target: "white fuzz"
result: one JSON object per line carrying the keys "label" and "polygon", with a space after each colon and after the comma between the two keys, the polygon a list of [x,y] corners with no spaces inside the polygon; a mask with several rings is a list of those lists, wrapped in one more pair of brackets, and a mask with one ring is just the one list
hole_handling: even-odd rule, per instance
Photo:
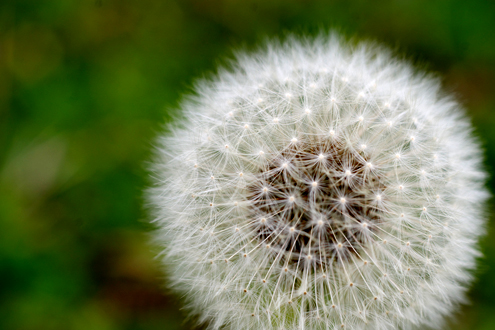
{"label": "white fuzz", "polygon": [[154,169],[157,184],[149,196],[156,210],[157,240],[163,251],[163,261],[176,289],[188,299],[190,309],[213,329],[311,329],[409,329],[441,326],[443,320],[462,300],[477,254],[476,244],[484,223],[482,204],[488,197],[483,185],[485,175],[480,169],[480,148],[460,107],[452,98],[443,96],[437,81],[414,72],[412,67],[391,57],[388,51],[368,43],[350,46],[334,35],[302,42],[293,37],[283,44],[271,43],[255,54],[241,54],[231,69],[222,71],[212,80],[201,81],[196,88],[197,95],[182,104],[184,116],[172,133],[163,138]]}

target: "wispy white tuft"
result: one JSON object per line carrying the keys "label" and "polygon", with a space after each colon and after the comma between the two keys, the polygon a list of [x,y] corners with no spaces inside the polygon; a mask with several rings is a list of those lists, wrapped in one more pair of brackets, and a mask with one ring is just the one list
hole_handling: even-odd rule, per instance
{"label": "wispy white tuft", "polygon": [[484,223],[482,205],[488,195],[482,184],[486,175],[480,170],[481,151],[459,104],[443,94],[437,81],[417,72],[408,64],[393,58],[386,49],[363,43],[352,46],[334,35],[303,41],[293,38],[283,43],[272,43],[255,53],[239,55],[233,67],[197,84],[197,95],[182,104],[183,119],[161,140],[154,168],[156,187],[151,190],[150,199],[156,210],[157,240],[163,251],[161,255],[174,287],[186,297],[189,309],[212,329],[309,329],[410,329],[441,326],[444,318],[462,301],[478,251],[476,245]]}

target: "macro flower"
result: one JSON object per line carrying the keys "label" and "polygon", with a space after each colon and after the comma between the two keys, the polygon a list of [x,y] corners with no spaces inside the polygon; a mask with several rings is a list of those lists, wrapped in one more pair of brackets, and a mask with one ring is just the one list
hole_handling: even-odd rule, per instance
{"label": "macro flower", "polygon": [[444,320],[463,299],[478,252],[477,241],[485,222],[482,206],[488,195],[484,187],[485,174],[481,169],[482,152],[460,105],[450,96],[443,93],[436,79],[393,57],[388,50],[371,43],[351,44],[334,34],[310,39],[289,38],[284,42],[269,41],[264,48],[252,53],[240,53],[229,68],[223,69],[212,78],[198,81],[194,94],[181,104],[182,119],[175,121],[169,133],[160,138],[153,169],[156,184],[149,192],[149,199],[155,210],[156,241],[171,284],[186,299],[189,310],[212,329],[285,329],[410,329],[442,326]]}

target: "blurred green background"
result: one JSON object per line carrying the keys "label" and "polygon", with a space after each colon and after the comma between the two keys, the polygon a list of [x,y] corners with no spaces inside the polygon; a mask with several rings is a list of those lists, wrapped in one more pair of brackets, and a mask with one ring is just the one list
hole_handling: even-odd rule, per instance
{"label": "blurred green background", "polygon": [[[148,243],[149,227],[141,193],[148,182],[146,163],[150,158],[152,140],[163,123],[170,121],[182,93],[189,91],[194,79],[214,70],[220,60],[231,54],[231,48],[256,46],[267,36],[279,36],[288,31],[312,34],[335,27],[348,35],[372,38],[388,44],[429,70],[440,72],[444,77],[446,88],[455,93],[466,106],[486,150],[486,165],[491,174],[495,169],[495,2],[478,0],[437,1],[401,0],[370,1],[286,0],[58,0],[14,0],[0,3],[0,329],[45,330],[115,330],[190,329],[193,325],[181,310],[179,297],[168,294]],[[495,330],[495,255],[494,206],[491,202],[487,211],[491,216],[487,234],[482,241],[484,257],[480,260],[475,283],[469,293],[472,304],[463,307],[451,324],[452,329]],[[490,190],[495,191],[494,180],[489,179]]]}

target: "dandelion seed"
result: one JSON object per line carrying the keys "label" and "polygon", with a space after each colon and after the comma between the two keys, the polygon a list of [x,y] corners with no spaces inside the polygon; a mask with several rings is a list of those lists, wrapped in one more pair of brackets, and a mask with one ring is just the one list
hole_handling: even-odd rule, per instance
{"label": "dandelion seed", "polygon": [[348,45],[335,35],[300,42],[295,36],[282,45],[275,43],[253,54],[239,57],[238,64],[198,84],[197,95],[182,104],[184,118],[168,136],[161,138],[153,175],[157,187],[150,189],[149,199],[155,207],[156,241],[163,250],[160,255],[170,271],[170,281],[176,290],[187,297],[189,309],[213,330],[263,329],[269,330],[346,328],[350,330],[436,328],[462,299],[470,277],[468,273],[475,265],[476,243],[484,225],[483,205],[488,195],[483,185],[485,175],[481,168],[480,150],[460,107],[452,98],[445,98],[437,82],[390,56],[388,51],[368,44]]}

